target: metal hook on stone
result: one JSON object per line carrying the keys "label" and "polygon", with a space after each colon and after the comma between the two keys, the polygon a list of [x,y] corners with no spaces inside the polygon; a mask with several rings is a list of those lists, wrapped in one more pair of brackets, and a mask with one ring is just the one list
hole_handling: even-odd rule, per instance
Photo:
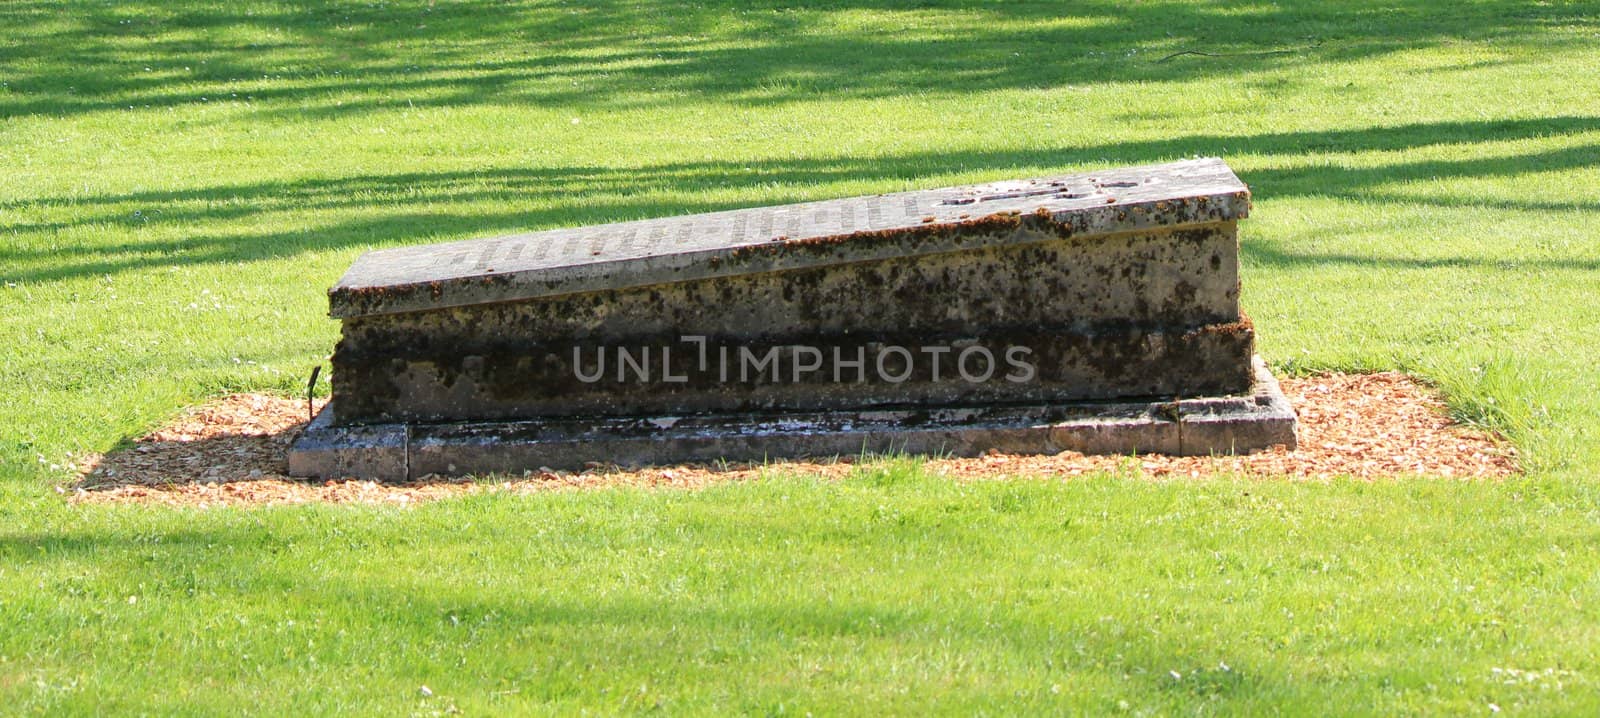
{"label": "metal hook on stone", "polygon": [[308,424],[314,420],[314,401],[313,399],[315,387],[319,378],[321,369],[321,363],[312,368],[307,385],[306,392],[308,420]]}

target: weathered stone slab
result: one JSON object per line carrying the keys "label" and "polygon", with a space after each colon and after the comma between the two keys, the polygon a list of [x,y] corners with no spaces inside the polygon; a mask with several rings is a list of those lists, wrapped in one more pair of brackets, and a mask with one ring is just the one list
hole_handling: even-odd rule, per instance
{"label": "weathered stone slab", "polygon": [[[331,313],[343,321],[343,336],[333,356],[334,399],[305,451],[354,463],[331,447],[384,443],[334,432],[369,427],[404,447],[405,474],[450,473],[448,466],[564,465],[558,455],[592,456],[588,447],[610,447],[626,453],[582,460],[632,462],[744,456],[827,452],[843,440],[858,442],[847,454],[897,438],[908,448],[951,442],[949,449],[1070,446],[1187,452],[1206,436],[1211,450],[1251,449],[1285,441],[1259,411],[1218,410],[1216,419],[1197,420],[1187,448],[1164,428],[1123,419],[1173,398],[1243,396],[1260,385],[1252,364],[1254,331],[1239,309],[1237,223],[1249,210],[1248,190],[1219,159],[1048,178],[753,209],[374,252],[362,257],[330,292]],[[358,467],[370,473],[394,474],[392,451],[377,465]],[[335,467],[333,459],[302,459],[316,476]]]}
{"label": "weathered stone slab", "polygon": [[[344,314],[344,335],[332,359],[340,422],[497,420],[546,416],[797,410],[1079,400],[1240,392],[1249,387],[1253,332],[1239,313],[1236,222],[1248,205],[1247,191],[1218,160],[1119,171],[629,223],[601,228],[372,253],[363,258],[331,293],[335,314]],[[525,248],[487,274],[466,274],[466,256],[501,257],[511,244]],[[836,218],[862,219],[870,230],[840,235]],[[611,241],[620,236],[673,239],[639,246]],[[582,277],[601,277],[615,287],[593,291]],[[798,236],[768,242],[774,226]]]}
{"label": "weathered stone slab", "polygon": [[963,333],[895,331],[799,336],[663,335],[613,343],[569,336],[552,336],[533,346],[505,342],[498,331],[481,341],[463,335],[446,344],[407,345],[402,337],[366,358],[343,350],[335,355],[336,397],[344,422],[489,420],[580,415],[638,416],[663,413],[815,410],[840,407],[940,406],[1238,393],[1249,389],[1253,331],[1246,321],[1181,328],[1111,326],[1078,332],[1049,326],[1005,328]]}
{"label": "weathered stone slab", "polygon": [[1046,178],[738,210],[377,251],[363,255],[329,293],[334,318],[413,311],[768,272],[879,259],[889,259],[1038,241],[1045,235],[1086,236],[1234,221],[1247,215],[1249,191],[1220,159],[1208,159]]}

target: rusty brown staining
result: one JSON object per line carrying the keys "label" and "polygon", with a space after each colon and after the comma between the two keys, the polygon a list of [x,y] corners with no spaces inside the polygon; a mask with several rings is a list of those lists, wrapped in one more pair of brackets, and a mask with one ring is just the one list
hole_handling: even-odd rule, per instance
{"label": "rusty brown staining", "polygon": [[1253,322],[1245,313],[1241,311],[1239,320],[1235,322],[1217,323],[1202,326],[1189,331],[1185,336],[1221,335],[1236,336],[1253,336],[1254,329]]}
{"label": "rusty brown staining", "polygon": [[432,281],[421,285],[370,286],[341,288],[330,290],[330,296],[341,296],[360,300],[368,308],[380,311],[387,307],[390,301],[412,296],[419,291],[426,291],[432,299],[436,301],[442,298],[446,283],[439,281]]}
{"label": "rusty brown staining", "polygon": [[354,287],[332,287],[327,292],[330,297],[345,297],[362,299],[375,296],[381,296],[387,292],[392,291],[393,287],[389,286],[358,286]]}

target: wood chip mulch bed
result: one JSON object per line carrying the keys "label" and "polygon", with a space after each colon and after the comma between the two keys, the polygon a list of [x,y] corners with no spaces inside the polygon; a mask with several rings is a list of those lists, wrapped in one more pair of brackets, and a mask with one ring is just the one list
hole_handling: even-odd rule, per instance
{"label": "wood chip mulch bed", "polygon": [[[79,482],[58,489],[77,502],[142,502],[190,506],[321,502],[412,503],[483,490],[523,492],[619,485],[692,488],[716,481],[751,480],[776,469],[842,478],[854,470],[852,456],[836,460],[787,462],[765,467],[749,465],[714,467],[696,465],[630,470],[599,466],[580,472],[536,471],[524,475],[467,481],[439,478],[396,486],[361,480],[311,481],[286,478],[285,448],[306,422],[305,401],[241,393],[198,407],[126,448],[81,464]],[[1453,478],[1495,478],[1518,474],[1517,456],[1510,444],[1484,432],[1451,424],[1435,391],[1398,372],[1369,374],[1328,374],[1281,381],[1300,418],[1298,451],[1275,450],[1239,457],[1087,456],[1073,452],[1050,456],[987,455],[982,457],[927,460],[927,470],[963,481],[1019,477],[1068,477],[1103,471],[1136,472],[1153,478],[1187,478],[1218,474],[1315,479],[1348,476],[1371,479],[1409,474]]]}

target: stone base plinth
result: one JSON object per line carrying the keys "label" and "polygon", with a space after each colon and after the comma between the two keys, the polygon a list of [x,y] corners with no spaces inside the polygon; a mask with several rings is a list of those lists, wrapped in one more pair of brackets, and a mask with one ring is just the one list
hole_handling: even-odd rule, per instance
{"label": "stone base plinth", "polygon": [[290,475],[323,478],[352,476],[387,481],[408,481],[431,475],[515,473],[537,468],[578,469],[591,462],[633,466],[893,453],[969,456],[992,450],[1021,454],[1051,454],[1069,450],[1096,454],[1143,453],[1194,455],[1247,453],[1280,445],[1295,448],[1295,414],[1263,362],[1255,359],[1255,383],[1248,394],[1163,401],[1078,402],[1065,404],[806,412],[777,415],[733,414],[677,417],[566,419],[496,422],[336,426],[331,403],[293,444],[289,453]]}

